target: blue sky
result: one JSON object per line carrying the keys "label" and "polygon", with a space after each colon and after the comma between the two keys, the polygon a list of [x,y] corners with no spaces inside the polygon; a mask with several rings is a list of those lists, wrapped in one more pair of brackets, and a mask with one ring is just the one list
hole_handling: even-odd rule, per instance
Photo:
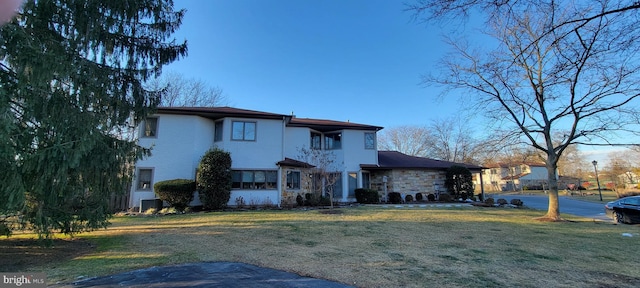
{"label": "blue sky", "polygon": [[[455,94],[445,98],[440,97],[438,88],[421,86],[421,76],[438,68],[438,62],[448,50],[441,37],[445,28],[413,22],[402,1],[380,0],[276,0],[272,1],[260,0],[175,0],[175,8],[187,10],[182,27],[175,35],[177,41],[188,40],[189,56],[166,67],[165,71],[178,72],[188,78],[196,78],[223,89],[231,107],[285,114],[293,113],[298,117],[336,120],[381,126],[388,128],[403,125],[428,125],[431,120],[445,118],[460,113],[461,104]],[[607,149],[583,148],[590,157],[604,162]],[[482,131],[481,118],[467,123]],[[473,27],[469,25],[464,33],[474,33]]]}
{"label": "blue sky", "polygon": [[457,113],[455,99],[450,102],[438,100],[438,91],[420,86],[420,76],[436,66],[445,49],[440,37],[440,31],[411,21],[411,13],[403,11],[402,1],[374,0],[341,1],[337,0],[317,1],[284,0],[272,1],[250,0],[222,1],[175,0],[175,7],[188,9],[181,29],[176,35],[177,40],[188,39],[189,56],[165,68],[192,78],[200,79],[223,89],[232,107],[286,114],[294,113],[298,117],[338,120],[389,127],[404,125],[423,125],[434,119]]}

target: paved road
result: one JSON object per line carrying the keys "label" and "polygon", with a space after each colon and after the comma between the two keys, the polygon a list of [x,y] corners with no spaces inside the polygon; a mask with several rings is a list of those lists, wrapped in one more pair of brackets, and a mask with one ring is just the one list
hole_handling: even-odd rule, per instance
{"label": "paved road", "polygon": [[[576,197],[559,196],[559,203],[561,214],[570,214],[595,219],[593,220],[613,221],[605,215],[604,209],[604,205],[607,202],[600,203],[596,203],[574,199]],[[548,209],[548,196],[530,195],[513,195],[495,194],[489,197],[496,199],[503,198],[509,201],[512,199],[517,198],[522,200],[525,206],[533,209],[544,210]]]}

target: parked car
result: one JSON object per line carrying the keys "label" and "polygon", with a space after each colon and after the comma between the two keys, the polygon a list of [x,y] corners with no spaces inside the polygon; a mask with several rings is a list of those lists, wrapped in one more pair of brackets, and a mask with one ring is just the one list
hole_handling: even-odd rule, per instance
{"label": "parked car", "polygon": [[606,214],[610,217],[617,223],[640,223],[640,196],[632,196],[619,199],[615,201],[609,202],[605,205],[605,210]]}

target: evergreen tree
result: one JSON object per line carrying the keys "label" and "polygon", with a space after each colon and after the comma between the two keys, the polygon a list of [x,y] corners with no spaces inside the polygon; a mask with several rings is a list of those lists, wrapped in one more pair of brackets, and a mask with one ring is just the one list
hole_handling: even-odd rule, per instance
{"label": "evergreen tree", "polygon": [[230,153],[218,148],[213,148],[205,153],[200,162],[198,172],[197,189],[199,193],[199,197],[205,209],[222,209],[226,207],[231,195],[232,181],[232,173],[231,169],[232,161]]}
{"label": "evergreen tree", "polygon": [[124,192],[132,174],[133,163],[148,152],[130,140],[131,127],[143,120],[158,105],[158,95],[145,90],[141,83],[160,74],[163,66],[176,60],[187,53],[186,42],[177,43],[170,36],[179,28],[185,11],[174,11],[172,0],[125,0],[113,1],[91,0],[61,0],[35,1],[27,1],[14,19],[0,28],[0,131],[0,216],[0,227],[9,232],[20,227],[34,228],[41,236],[49,237],[51,232],[73,233],[105,227],[110,214],[107,202],[111,193]]}

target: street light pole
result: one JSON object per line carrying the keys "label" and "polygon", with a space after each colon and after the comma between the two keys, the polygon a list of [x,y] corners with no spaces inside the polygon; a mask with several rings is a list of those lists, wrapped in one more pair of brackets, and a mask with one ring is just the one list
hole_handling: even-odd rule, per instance
{"label": "street light pole", "polygon": [[597,168],[597,164],[598,164],[596,160],[595,160],[591,162],[594,166],[595,174],[597,182],[598,188],[599,193],[600,201],[603,201],[602,196],[600,184],[598,174]]}

